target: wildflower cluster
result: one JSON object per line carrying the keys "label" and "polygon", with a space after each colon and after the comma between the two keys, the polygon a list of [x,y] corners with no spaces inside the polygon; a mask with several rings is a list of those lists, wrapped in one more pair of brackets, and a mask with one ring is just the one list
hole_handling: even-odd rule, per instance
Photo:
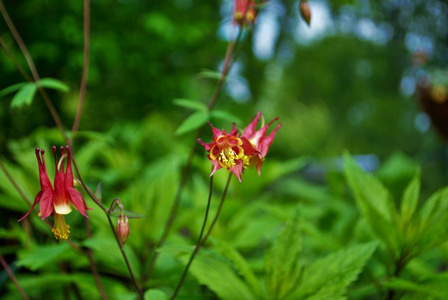
{"label": "wildflower cluster", "polygon": [[241,173],[248,167],[256,167],[260,176],[262,166],[270,146],[275,138],[276,133],[281,126],[280,122],[268,136],[267,133],[268,127],[274,122],[278,120],[277,117],[267,124],[262,124],[260,129],[256,130],[257,125],[262,115],[259,111],[256,116],[244,130],[240,137],[234,123],[231,131],[227,134],[225,130],[219,130],[209,123],[213,132],[213,140],[209,143],[205,143],[200,139],[197,140],[205,149],[209,153],[207,157],[211,161],[213,168],[210,177],[219,169],[224,168],[233,173],[241,183]]}

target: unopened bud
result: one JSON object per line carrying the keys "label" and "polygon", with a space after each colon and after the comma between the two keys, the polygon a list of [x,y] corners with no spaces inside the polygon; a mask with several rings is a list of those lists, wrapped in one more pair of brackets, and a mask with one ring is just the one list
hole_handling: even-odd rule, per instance
{"label": "unopened bud", "polygon": [[301,16],[306,23],[310,26],[311,18],[311,9],[309,4],[307,0],[301,0],[299,5],[299,9]]}
{"label": "unopened bud", "polygon": [[119,215],[121,216],[118,218],[117,228],[116,230],[119,241],[122,247],[123,247],[126,242],[129,235],[129,225],[127,216],[123,215]]}

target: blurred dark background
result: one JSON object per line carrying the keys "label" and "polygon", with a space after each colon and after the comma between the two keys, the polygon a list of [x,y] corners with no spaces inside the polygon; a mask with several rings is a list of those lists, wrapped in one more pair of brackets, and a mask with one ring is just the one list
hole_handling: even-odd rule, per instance
{"label": "blurred dark background", "polygon": [[[446,149],[444,139],[431,124],[431,115],[424,112],[419,102],[419,82],[427,88],[426,98],[437,103],[436,111],[446,109],[448,48],[448,6],[446,2],[433,0],[327,1],[311,0],[312,18],[310,29],[299,17],[298,1],[269,1],[259,14],[253,31],[245,33],[245,46],[230,75],[217,107],[248,121],[261,108],[268,119],[279,116],[283,126],[271,153],[279,158],[309,155],[319,160],[339,156],[345,148],[354,154],[371,154],[382,163],[389,161],[393,165],[408,160],[422,165],[427,182],[436,188],[446,182]],[[121,0],[92,0],[91,5],[91,53],[86,102],[80,130],[106,132],[126,124],[136,124],[157,114],[176,128],[190,112],[173,105],[173,98],[188,98],[207,103],[216,81],[198,76],[203,69],[220,70],[229,36],[232,1],[179,0],[161,1]],[[72,88],[68,94],[49,91],[67,129],[71,128],[76,110],[83,62],[83,2],[75,0],[63,1],[41,0],[18,1],[4,0],[5,5],[28,47],[42,77],[53,77],[65,82]],[[54,123],[39,95],[32,105],[19,109],[9,107],[12,96],[2,97],[0,104],[0,153],[11,157],[10,141],[20,140],[41,127],[54,127]],[[24,81],[3,52],[0,56],[0,89]],[[22,67],[26,65],[3,20],[0,24],[0,34],[20,60]],[[177,138],[190,140],[192,135]],[[228,122],[216,126],[229,127]]]}

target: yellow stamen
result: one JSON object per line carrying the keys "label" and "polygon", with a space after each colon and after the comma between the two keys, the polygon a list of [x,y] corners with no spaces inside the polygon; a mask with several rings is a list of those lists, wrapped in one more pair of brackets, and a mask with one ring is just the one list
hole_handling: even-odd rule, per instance
{"label": "yellow stamen", "polygon": [[70,226],[66,224],[64,215],[62,215],[55,213],[54,218],[55,222],[54,223],[54,227],[52,230],[56,239],[61,240],[67,240],[69,236],[70,232],[69,230]]}
{"label": "yellow stamen", "polygon": [[237,156],[236,152],[231,148],[230,147],[223,149],[220,153],[218,159],[218,161],[222,167],[229,169],[236,165],[235,160],[244,157],[244,152],[242,148],[238,146],[239,153]]}

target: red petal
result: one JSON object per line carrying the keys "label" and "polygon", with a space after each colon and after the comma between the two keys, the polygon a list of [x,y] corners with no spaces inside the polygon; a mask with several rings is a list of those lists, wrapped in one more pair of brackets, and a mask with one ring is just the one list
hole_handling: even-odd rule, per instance
{"label": "red petal", "polygon": [[204,147],[206,151],[210,151],[211,145],[213,143],[208,144],[203,142],[202,141],[199,137],[197,141],[199,142],[197,143],[199,143]]}
{"label": "red petal", "polygon": [[54,195],[53,191],[44,191],[41,198],[40,204],[40,208],[41,218],[42,220],[49,216],[50,216],[53,211],[53,199]]}
{"label": "red petal", "polygon": [[73,180],[73,175],[71,163],[71,154],[69,146],[66,146],[67,154],[67,164],[65,178],[65,186],[68,188],[73,188],[74,185]]}
{"label": "red petal", "polygon": [[242,136],[248,138],[248,139],[252,139],[252,137],[255,131],[255,129],[260,118],[262,113],[260,110],[255,117],[244,130]]}
{"label": "red petal", "polygon": [[243,143],[241,147],[243,148],[244,152],[244,154],[248,156],[253,155],[261,153],[260,152],[256,150],[247,138],[243,137],[241,139]]}
{"label": "red petal", "polygon": [[88,217],[85,211],[86,207],[85,201],[83,199],[81,195],[76,189],[72,188],[68,188],[67,191],[70,197],[70,201],[81,214],[87,218]]}
{"label": "red petal", "polygon": [[241,160],[237,160],[235,161],[236,165],[231,168],[229,168],[229,171],[233,173],[237,178],[239,181],[239,182],[243,181],[241,179],[241,175],[243,168],[243,164]]}
{"label": "red petal", "polygon": [[222,167],[217,160],[211,160],[212,165],[213,167],[212,171],[210,175],[211,176],[218,170],[222,168]]}
{"label": "red petal", "polygon": [[222,131],[216,128],[209,122],[208,123],[212,130],[213,134],[213,140],[217,140],[215,139],[217,138],[222,135],[223,135]]}
{"label": "red petal", "polygon": [[261,154],[260,153],[260,157],[265,157],[269,149],[269,148],[273,141],[275,137],[277,131],[281,128],[282,124],[280,123],[279,123],[270,134],[269,136],[263,138],[260,142],[259,150]]}
{"label": "red petal", "polygon": [[31,211],[35,206],[41,199],[43,193],[41,190],[36,196],[34,202],[31,207],[29,211],[21,218],[17,221],[19,222],[28,216]]}

